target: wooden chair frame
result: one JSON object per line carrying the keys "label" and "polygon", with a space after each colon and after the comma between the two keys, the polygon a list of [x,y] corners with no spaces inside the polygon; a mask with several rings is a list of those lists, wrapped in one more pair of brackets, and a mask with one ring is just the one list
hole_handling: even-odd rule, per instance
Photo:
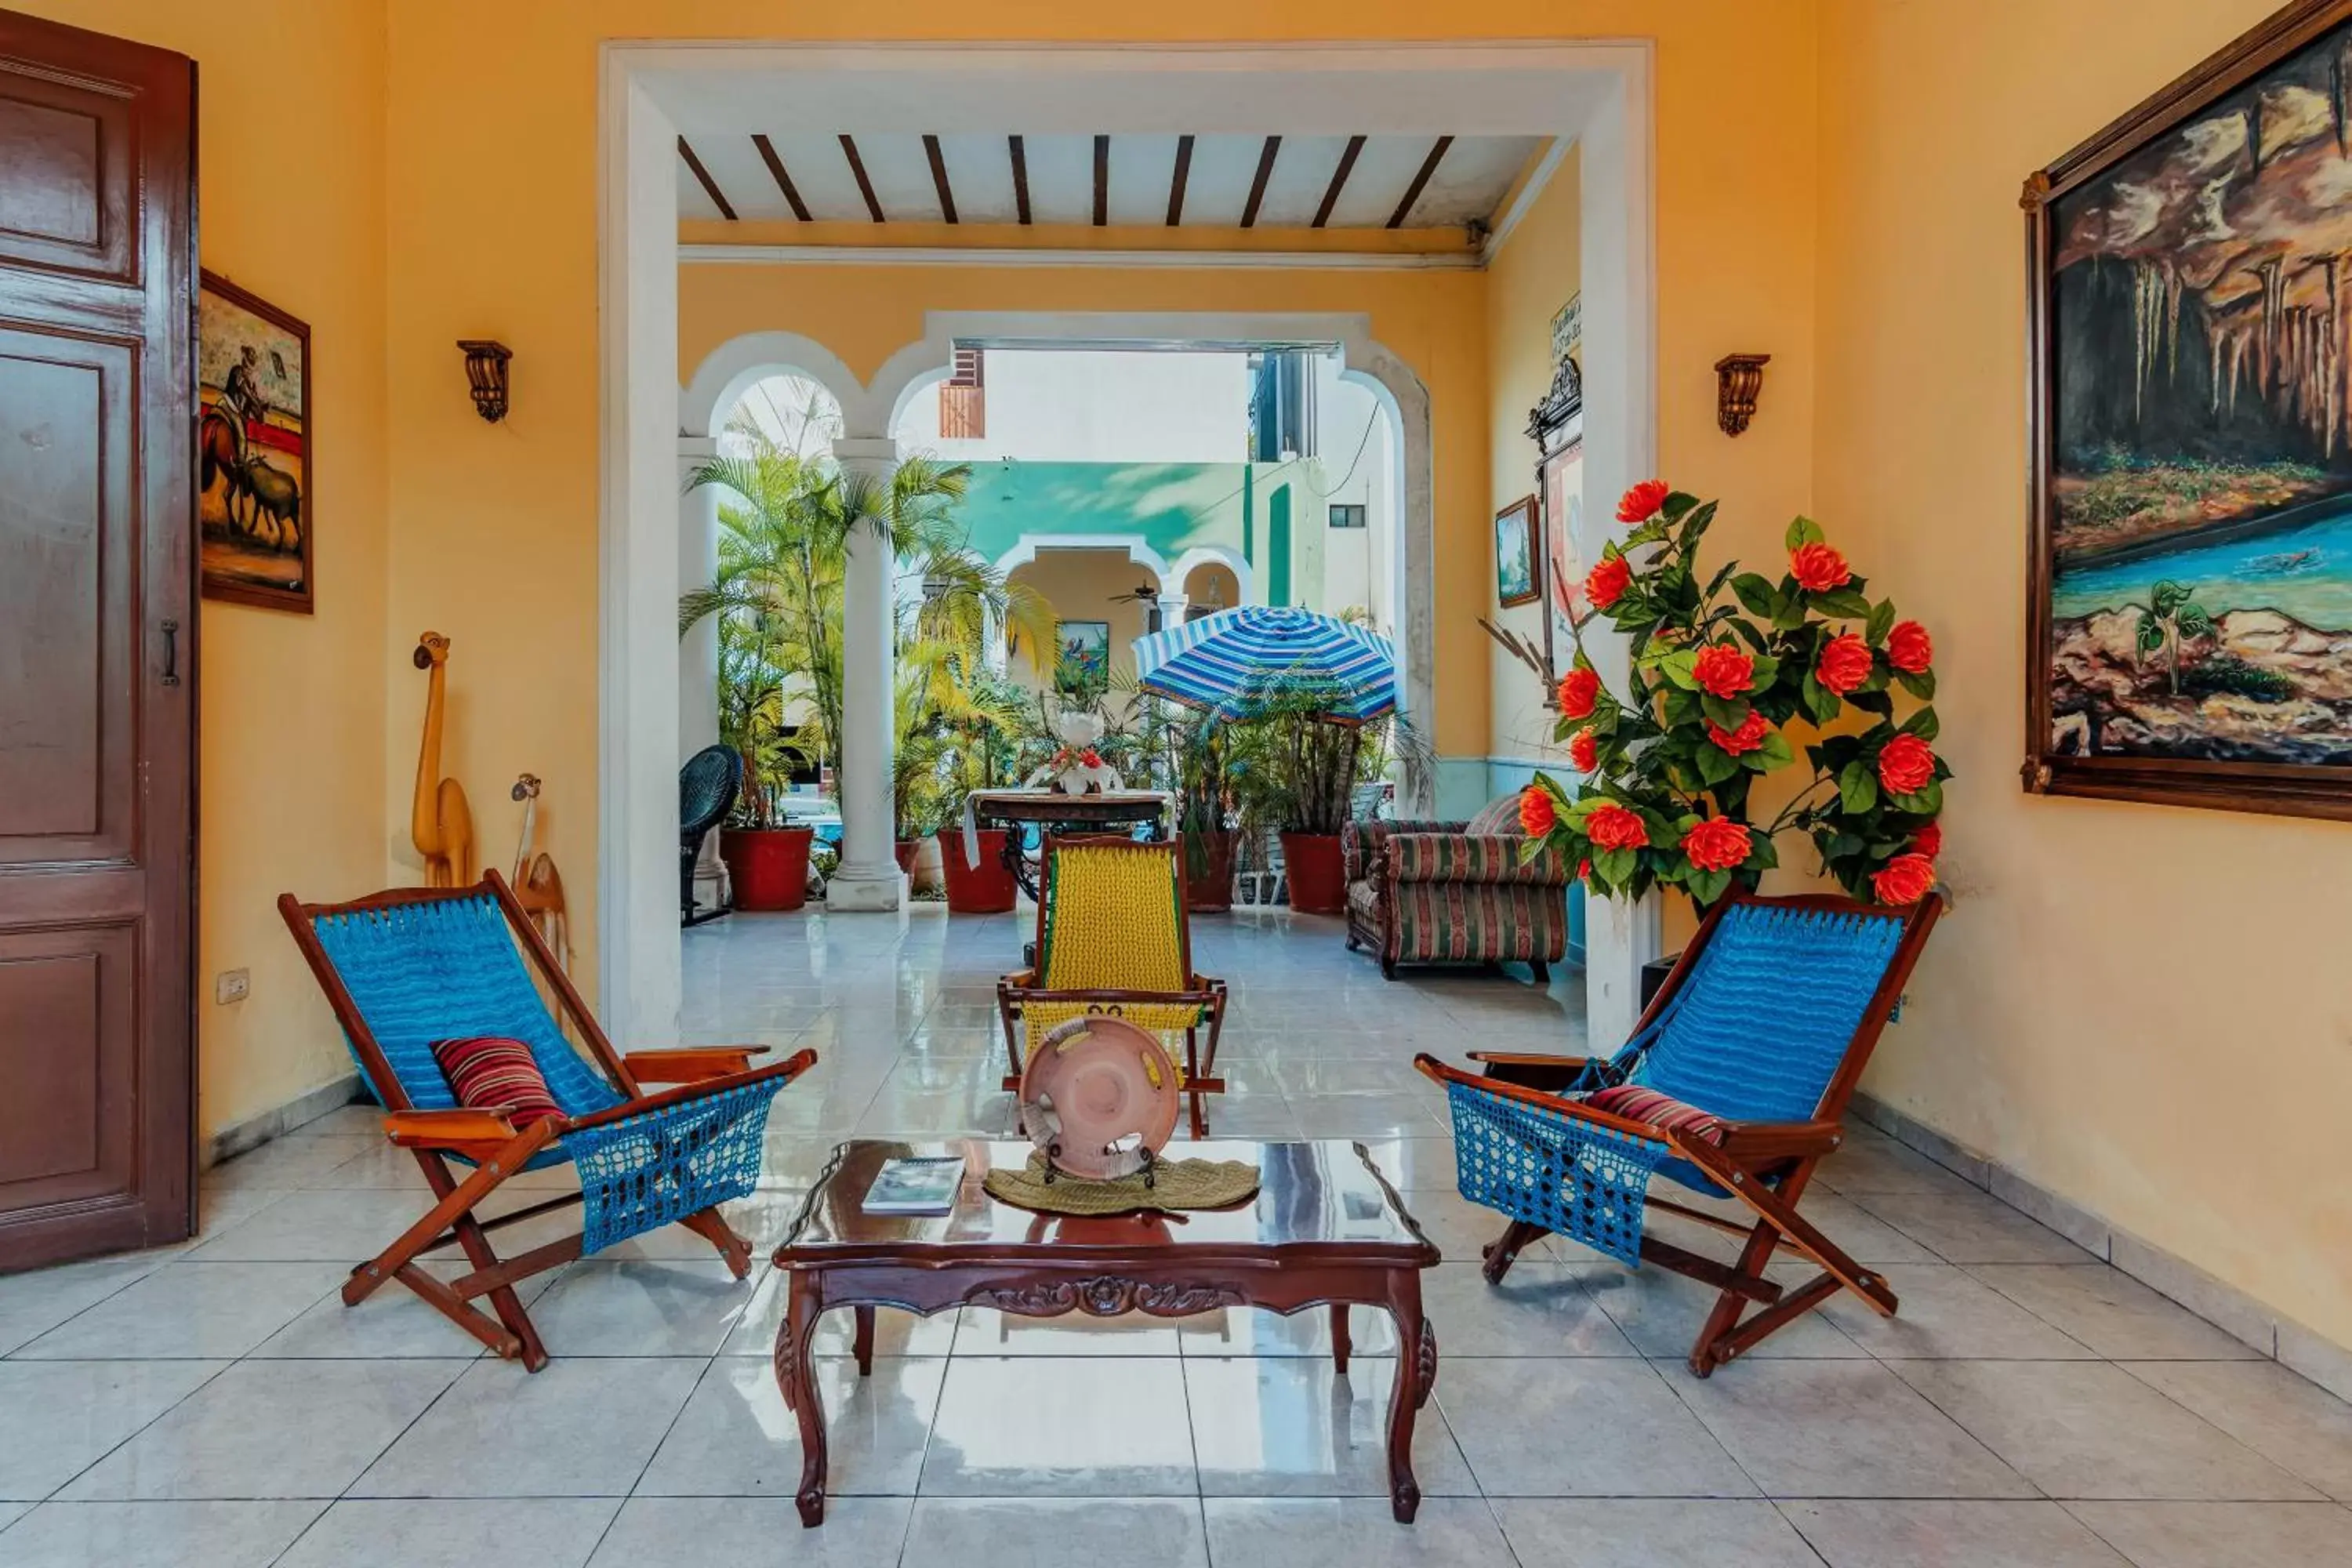
{"label": "wooden chair frame", "polygon": [[1209,1127],[1202,1096],[1224,1090],[1225,1083],[1213,1074],[1228,993],[1224,981],[1194,972],[1190,949],[1189,911],[1183,907],[1181,866],[1171,865],[1175,890],[1180,965],[1186,979],[1185,988],[1172,992],[1118,989],[1049,989],[1037,984],[1046,953],[1046,919],[1054,851],[1066,847],[1112,847],[1122,853],[1164,857],[1172,863],[1181,851],[1176,842],[1139,841],[1116,836],[1048,836],[1040,847],[1040,887],[1034,948],[1038,966],[1005,975],[998,984],[998,1002],[1011,1069],[1003,1080],[1003,1088],[1018,1092],[1024,1068],[1019,1026],[1024,1006],[1030,1004],[1075,1004],[1115,1016],[1129,1005],[1189,1005],[1208,1013],[1206,1048],[1202,1049],[1200,1026],[1186,1028],[1184,1071],[1193,1137],[1206,1138]]}
{"label": "wooden chair frame", "polygon": [[[1484,1070],[1475,1074],[1420,1054],[1414,1066],[1439,1084],[1460,1083],[1630,1137],[1664,1143],[1754,1214],[1750,1225],[1652,1194],[1645,1204],[1742,1239],[1738,1259],[1728,1265],[1644,1233],[1639,1245],[1642,1259],[1717,1289],[1718,1298],[1696,1337],[1687,1362],[1694,1373],[1704,1378],[1843,1289],[1883,1316],[1895,1316],[1899,1301],[1882,1276],[1858,1263],[1798,1212],[1798,1204],[1822,1160],[1843,1144],[1842,1117],[1943,906],[1933,892],[1902,917],[1905,931],[1811,1120],[1800,1122],[1720,1122],[1720,1142],[1603,1112],[1558,1092],[1576,1081],[1591,1058],[1535,1053],[1470,1052]],[[1769,899],[1742,894],[1714,908],[1634,1027],[1637,1037],[1673,1003],[1728,909],[1748,904],[1885,916],[1885,910],[1843,898],[1825,895]],[[1526,1220],[1511,1219],[1503,1234],[1483,1250],[1485,1279],[1499,1284],[1523,1247],[1548,1232]],[[1797,1253],[1821,1268],[1815,1278],[1790,1290],[1763,1272],[1782,1247]]]}
{"label": "wooden chair frame", "polygon": [[[397,1279],[497,1354],[538,1372],[549,1356],[512,1286],[582,1256],[583,1237],[575,1234],[503,1259],[491,1246],[488,1234],[584,1202],[576,1190],[487,1218],[475,1213],[479,1205],[549,1144],[566,1134],[771,1080],[790,1080],[814,1064],[815,1052],[804,1048],[783,1061],[752,1068],[750,1059],[767,1047],[677,1047],[617,1053],[500,873],[488,868],[479,883],[461,889],[394,889],[346,903],[307,904],[282,894],[278,906],[383,1106],[386,1138],[415,1154],[436,1200],[425,1215],[373,1258],[355,1268],[341,1293],[346,1306],[357,1305],[388,1279]],[[534,969],[611,1084],[625,1096],[620,1103],[588,1116],[545,1119],[520,1130],[495,1110],[415,1108],[312,927],[317,919],[475,897],[491,894]],[[752,1247],[711,1207],[678,1222],[711,1242],[739,1280],[748,1276]],[[422,1268],[419,1258],[454,1244],[464,1252],[472,1271],[446,1282]],[[473,1304],[487,1296],[495,1318]],[[646,1083],[679,1086],[648,1093]],[[473,1163],[452,1170],[452,1155]]]}

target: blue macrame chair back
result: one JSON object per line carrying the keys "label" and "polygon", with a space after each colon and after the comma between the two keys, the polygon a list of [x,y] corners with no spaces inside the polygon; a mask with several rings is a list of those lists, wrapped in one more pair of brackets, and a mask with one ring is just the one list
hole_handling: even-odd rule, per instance
{"label": "blue macrame chair back", "polygon": [[1727,909],[1690,972],[1663,1013],[1617,1058],[1631,1080],[1726,1119],[1768,1122],[1803,1121],[1813,1118],[1902,942],[1906,926],[1901,911],[1881,912],[1755,902]]}
{"label": "blue macrame chair back", "polygon": [[[584,1116],[617,1105],[624,1096],[567,1043],[530,978],[505,915],[491,892],[314,917],[313,931],[413,1108],[450,1109],[457,1103],[430,1048],[435,1041],[466,1036],[500,1036],[529,1045],[555,1100],[568,1116]],[[365,1080],[366,1064],[347,1038]],[[370,1082],[371,1091],[383,1100],[383,1088]]]}

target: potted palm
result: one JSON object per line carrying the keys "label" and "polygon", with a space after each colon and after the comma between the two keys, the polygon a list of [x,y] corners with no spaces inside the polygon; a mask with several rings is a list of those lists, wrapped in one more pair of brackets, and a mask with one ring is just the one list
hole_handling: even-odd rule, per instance
{"label": "potted palm", "polygon": [[949,912],[983,914],[1011,911],[1017,902],[1018,886],[1004,858],[1006,830],[1001,827],[981,828],[974,835],[978,858],[967,858],[961,818],[966,795],[974,791],[994,788],[1018,776],[1018,731],[1023,720],[1022,689],[983,664],[962,672],[961,707],[942,719],[953,740],[950,784],[938,837]]}
{"label": "potted palm", "polygon": [[772,629],[762,616],[751,616],[721,624],[719,739],[742,759],[743,775],[735,807],[720,834],[719,853],[727,866],[736,909],[748,911],[782,911],[801,909],[804,900],[813,829],[790,825],[782,812],[793,773],[813,758],[816,738],[806,728],[785,725],[786,684],[773,665]]}
{"label": "potted palm", "polygon": [[1175,819],[1185,867],[1187,909],[1198,911],[1223,911],[1231,909],[1237,839],[1228,818],[1234,792],[1230,766],[1234,748],[1223,720],[1211,710],[1184,710],[1171,717],[1162,728],[1164,750],[1154,770],[1173,794]]}
{"label": "potted palm", "polygon": [[1292,909],[1307,913],[1344,913],[1346,898],[1339,836],[1350,816],[1354,789],[1367,743],[1376,745],[1380,725],[1345,725],[1326,718],[1328,698],[1310,689],[1277,687],[1262,693],[1251,704],[1251,717],[1234,726],[1236,775],[1245,800],[1244,827],[1271,826],[1280,837]]}

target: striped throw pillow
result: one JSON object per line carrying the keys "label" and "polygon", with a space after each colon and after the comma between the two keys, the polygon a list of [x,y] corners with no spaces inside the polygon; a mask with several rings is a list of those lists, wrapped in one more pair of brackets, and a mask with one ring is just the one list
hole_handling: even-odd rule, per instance
{"label": "striped throw pillow", "polygon": [[1601,1089],[1585,1097],[1584,1102],[1598,1110],[1664,1129],[1681,1130],[1705,1142],[1720,1144],[1724,1127],[1716,1116],[1648,1088],[1632,1083]]}
{"label": "striped throw pillow", "polygon": [[467,1109],[501,1111],[520,1129],[562,1114],[526,1042],[502,1037],[467,1037],[434,1041],[430,1049],[460,1104]]}

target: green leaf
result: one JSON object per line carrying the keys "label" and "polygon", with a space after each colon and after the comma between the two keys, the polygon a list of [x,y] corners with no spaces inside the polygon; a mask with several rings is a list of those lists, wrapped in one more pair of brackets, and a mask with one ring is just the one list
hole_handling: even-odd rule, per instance
{"label": "green leaf", "polygon": [[1662,506],[1659,515],[1668,523],[1677,522],[1699,504],[1696,496],[1676,490],[1670,492]]}
{"label": "green leaf", "polygon": [[1924,741],[1932,742],[1939,735],[1939,722],[1933,707],[1923,707],[1900,727]]}
{"label": "green leaf", "polygon": [[1638,851],[1631,849],[1597,850],[1591,858],[1594,872],[1608,883],[1622,884],[1633,874],[1638,860]]}
{"label": "green leaf", "polygon": [[1766,637],[1746,619],[1726,615],[1723,618],[1736,635],[1749,647],[1752,651],[1760,656],[1765,653],[1769,645]]}
{"label": "green leaf", "polygon": [[1710,693],[1703,693],[1700,699],[1702,708],[1707,719],[1727,731],[1735,731],[1748,719],[1751,704],[1745,699],[1721,699]]}
{"label": "green leaf", "polygon": [[2171,580],[2159,580],[2151,588],[2151,609],[2158,618],[2170,618],[2189,600],[2194,592],[2194,586]]}
{"label": "green leaf", "polygon": [[1891,797],[1890,804],[1894,808],[1910,815],[1930,816],[1937,815],[1942,811],[1943,795],[1941,782],[1932,781],[1919,790],[1910,795]]}
{"label": "green leaf", "polygon": [[1846,764],[1838,775],[1838,785],[1843,805],[1849,814],[1857,815],[1866,812],[1877,802],[1878,785],[1871,769],[1859,759]]}
{"label": "green leaf", "polygon": [[1759,831],[1750,834],[1750,854],[1743,864],[1745,868],[1751,870],[1774,868],[1780,864],[1773,838]]}
{"label": "green leaf", "polygon": [[1804,544],[1825,542],[1825,534],[1819,525],[1809,518],[1799,516],[1792,520],[1785,534],[1785,549],[1793,552]]}
{"label": "green leaf", "polygon": [[1693,669],[1696,656],[1696,650],[1685,649],[1666,656],[1655,661],[1655,666],[1664,676],[1677,687],[1688,690],[1696,690],[1698,687]]}
{"label": "green leaf", "polygon": [[1808,595],[1811,607],[1820,613],[1843,618],[1865,618],[1871,614],[1871,607],[1864,595],[1851,585]]}
{"label": "green leaf", "polygon": [[2137,651],[2142,655],[2151,653],[2162,647],[2166,639],[2163,624],[2151,615],[2143,613],[2136,626],[2136,642]]}
{"label": "green leaf", "polygon": [[1780,673],[1780,661],[1776,658],[1768,655],[1757,657],[1752,662],[1753,671],[1751,690],[1761,691],[1771,687]]}
{"label": "green leaf", "polygon": [[1915,675],[1906,671],[1895,670],[1892,672],[1893,679],[1913,697],[1924,700],[1931,700],[1936,693],[1936,679],[1933,668]]}
{"label": "green leaf", "polygon": [[1892,599],[1882,601],[1871,609],[1864,638],[1874,647],[1883,645],[1895,624],[1896,614]]}
{"label": "green leaf", "polygon": [[1777,631],[1794,632],[1804,626],[1807,616],[1807,595],[1795,588],[1791,579],[1781,596],[1772,625]]}
{"label": "green leaf", "polygon": [[1686,549],[1696,545],[1716,517],[1717,502],[1710,500],[1700,505],[1690,513],[1684,526],[1684,544]]}
{"label": "green leaf", "polygon": [[1678,728],[1695,723],[1701,715],[1698,696],[1695,689],[1689,690],[1670,687],[1666,691],[1662,707],[1664,721],[1669,728]]}
{"label": "green leaf", "polygon": [[1694,762],[1703,784],[1710,788],[1733,776],[1740,769],[1740,761],[1710,742],[1696,748]]}
{"label": "green leaf", "polygon": [[1710,905],[1722,896],[1728,888],[1733,875],[1727,871],[1711,871],[1707,872],[1695,872],[1686,880],[1685,884],[1694,900],[1702,906]]}
{"label": "green leaf", "polygon": [[1769,733],[1757,752],[1750,753],[1748,759],[1750,765],[1759,772],[1767,772],[1792,764],[1795,760],[1792,747],[1783,732],[1776,730]]}
{"label": "green leaf", "polygon": [[1731,579],[1730,586],[1742,605],[1751,614],[1768,618],[1777,616],[1780,608],[1779,596],[1769,581],[1759,574],[1750,572],[1739,574]]}
{"label": "green leaf", "polygon": [[1817,723],[1827,723],[1836,717],[1842,707],[1842,700],[1838,695],[1821,686],[1814,673],[1809,669],[1804,677],[1801,690],[1801,700],[1805,711]]}

